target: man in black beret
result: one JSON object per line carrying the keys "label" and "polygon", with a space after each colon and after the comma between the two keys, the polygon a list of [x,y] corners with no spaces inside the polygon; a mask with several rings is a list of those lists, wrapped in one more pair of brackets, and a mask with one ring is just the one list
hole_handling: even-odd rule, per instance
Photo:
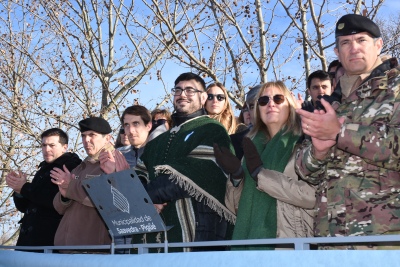
{"label": "man in black beret", "polygon": [[[383,44],[379,27],[369,18],[354,14],[342,16],[338,21],[335,29],[336,43],[334,50],[345,72],[340,78],[334,91],[342,91],[341,103],[333,106],[322,98],[321,102],[326,111],[319,111],[312,113],[301,110],[296,111],[301,115],[303,132],[312,137],[312,141],[300,151],[296,166],[299,175],[308,182],[318,184],[315,226],[315,236],[345,236],[395,234],[400,233],[400,161],[398,155],[400,128],[400,81],[399,77],[400,69],[392,64],[393,60],[381,61],[380,54]],[[367,248],[360,246],[351,245],[344,248],[352,249]]]}
{"label": "man in black beret", "polygon": [[112,132],[111,128],[109,124],[105,119],[98,117],[90,117],[79,122],[80,131],[83,132],[92,130],[98,133],[106,135],[106,134],[110,134]]}
{"label": "man in black beret", "polygon": [[82,185],[81,180],[88,179],[106,173],[110,173],[130,168],[124,157],[110,142],[111,136],[111,128],[107,121],[102,118],[96,117],[90,117],[79,122],[83,147],[88,155],[82,163],[71,172],[66,169],[54,168],[51,172],[53,183],[57,184],[59,188],[59,193],[54,197],[53,204],[58,213],[64,215],[57,230],[54,241],[54,245],[58,246],[63,245],[97,245],[110,244],[111,240],[107,228]]}

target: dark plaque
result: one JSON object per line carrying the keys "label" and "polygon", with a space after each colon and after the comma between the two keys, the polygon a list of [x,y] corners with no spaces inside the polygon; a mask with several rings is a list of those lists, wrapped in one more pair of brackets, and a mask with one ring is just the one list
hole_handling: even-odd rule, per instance
{"label": "dark plaque", "polygon": [[106,174],[82,181],[83,185],[100,214],[114,237],[128,235],[144,233],[165,231],[167,229],[138,177],[132,169],[114,173],[107,175]]}

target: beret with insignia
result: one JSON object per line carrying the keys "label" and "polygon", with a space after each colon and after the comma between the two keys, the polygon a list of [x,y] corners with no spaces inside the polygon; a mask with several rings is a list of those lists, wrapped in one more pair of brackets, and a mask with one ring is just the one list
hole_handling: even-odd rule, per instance
{"label": "beret with insignia", "polygon": [[355,14],[348,14],[341,17],[338,21],[336,25],[335,33],[335,37],[356,34],[362,32],[366,32],[370,34],[373,38],[377,38],[381,36],[381,33],[379,28],[373,21],[368,18],[361,15]]}

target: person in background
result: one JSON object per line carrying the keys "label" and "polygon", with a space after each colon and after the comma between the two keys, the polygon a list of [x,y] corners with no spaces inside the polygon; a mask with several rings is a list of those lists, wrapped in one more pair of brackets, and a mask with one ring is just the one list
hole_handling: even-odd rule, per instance
{"label": "person in background", "polygon": [[335,77],[335,73],[337,69],[341,64],[340,64],[339,60],[335,59],[337,60],[334,60],[330,63],[328,67],[328,71],[327,71],[330,77],[333,78]]}
{"label": "person in background", "polygon": [[250,123],[249,128],[251,128],[254,123],[255,113],[254,108],[256,104],[257,99],[257,95],[262,85],[260,84],[250,88],[250,89],[246,96],[246,100],[245,101],[249,111],[250,119]]}
{"label": "person in background", "polygon": [[243,156],[243,148],[242,143],[243,139],[249,132],[253,126],[254,124],[255,112],[254,108],[256,104],[257,99],[257,95],[262,85],[256,85],[250,89],[246,96],[245,105],[245,112],[248,112],[248,115],[249,121],[247,129],[238,132],[230,135],[231,141],[234,148],[235,154],[238,159],[241,159]]}
{"label": "person in background", "polygon": [[[217,162],[225,172],[230,174],[225,199],[227,207],[232,211],[237,212],[237,217],[233,235],[234,240],[267,238],[308,237],[313,237],[313,209],[315,205],[315,189],[307,183],[299,179],[295,171],[295,157],[302,133],[300,119],[296,113],[297,103],[288,88],[280,81],[266,83],[262,86],[257,96],[258,100],[255,109],[254,125],[247,136],[243,141],[244,157],[243,164],[227,149],[214,144],[214,152]],[[247,246],[233,247],[233,249],[247,249],[251,250],[264,249],[274,249],[276,246],[263,245],[261,246]]]}
{"label": "person in background", "polygon": [[329,76],[330,76],[332,81],[332,85],[333,89],[336,87],[337,83],[340,78],[344,73],[344,70],[341,64],[338,60],[334,60],[329,64],[328,69]]}
{"label": "person in background", "polygon": [[139,158],[142,154],[147,141],[148,141],[150,131],[152,127],[152,118],[150,113],[148,109],[143,106],[139,105],[134,105],[125,109],[121,117],[121,122],[124,128],[124,132],[128,139],[131,146],[129,151],[123,154],[125,157],[131,168],[135,167]]}
{"label": "person in background", "polygon": [[[123,126],[120,131],[120,133],[123,131],[124,135],[120,134],[121,139],[125,136],[124,142],[126,145],[126,138],[128,141],[129,146],[123,151],[121,151],[126,159],[128,163],[130,168],[134,168],[137,164],[138,159],[142,154],[145,148],[146,143],[148,142],[150,130],[152,129],[152,117],[148,109],[143,106],[139,105],[134,105],[125,109],[121,117],[121,122]],[[125,236],[115,237],[115,245],[126,244],[130,244],[132,240],[131,234]],[[127,249],[118,249],[114,251],[117,254],[129,254],[131,250]],[[158,207],[162,208],[162,204]]]}
{"label": "person in background", "polygon": [[216,82],[218,83],[213,83],[209,85],[206,89],[207,95],[207,100],[205,104],[205,108],[210,117],[216,120],[222,124],[229,134],[232,134],[236,132],[236,125],[237,127],[236,119],[233,112],[229,99],[227,90],[222,83]]}
{"label": "person in background", "polygon": [[[338,105],[330,105],[326,100],[320,100],[325,110],[312,113],[302,110],[296,110],[301,117],[303,132],[312,138],[299,153],[296,163],[297,172],[303,179],[318,186],[314,236],[353,236],[395,234],[400,234],[400,165],[398,153],[400,130],[400,88],[399,67],[393,67],[390,60],[382,62],[380,56],[383,44],[379,27],[369,18],[355,14],[347,14],[338,20],[335,31],[336,45],[334,50],[340,61],[345,72],[341,77],[335,89],[340,88],[342,102]],[[337,248],[348,249],[388,249],[388,247],[374,244],[361,245],[321,246],[321,249]]]}
{"label": "person in background", "polygon": [[122,153],[125,157],[129,165],[132,166],[136,164],[133,157],[130,157],[128,153],[129,153],[132,151],[132,147],[129,141],[127,134],[125,134],[125,130],[122,126],[119,131],[118,136],[116,140],[115,145],[114,147]]}
{"label": "person in background", "polygon": [[[123,127],[122,126],[119,130],[117,138],[115,144],[115,148],[120,148],[129,147],[130,145],[129,139],[128,138]],[[123,148],[122,150],[124,150]]]}
{"label": "person in background", "polygon": [[159,126],[164,124],[167,131],[168,130],[171,128],[172,123],[171,114],[169,110],[165,109],[156,109],[151,112],[153,126],[152,127],[152,131]]}
{"label": "person in background", "polygon": [[323,108],[319,101],[322,96],[330,96],[333,90],[332,81],[330,75],[326,72],[322,70],[317,70],[310,74],[307,79],[307,91],[311,98],[311,101],[307,101],[307,100],[302,103],[302,109],[312,112],[316,109],[320,109]]}
{"label": "person in background", "polygon": [[250,119],[250,115],[249,110],[247,106],[246,102],[245,102],[240,112],[239,119],[238,117],[239,123],[243,123],[246,127],[250,127],[249,126],[251,122]]}
{"label": "person in background", "polygon": [[6,177],[6,182],[8,186],[14,190],[13,197],[16,208],[25,215],[20,221],[21,225],[19,235],[16,246],[53,246],[55,234],[62,217],[53,207],[53,200],[58,191],[58,186],[51,183],[50,171],[56,167],[61,169],[64,165],[67,170],[72,170],[82,162],[76,153],[67,152],[68,144],[68,135],[62,130],[58,128],[53,128],[45,131],[41,134],[41,141],[42,153],[44,161],[39,164],[39,168],[32,181],[28,183],[26,175],[19,170],[10,172]]}
{"label": "person in background", "polygon": [[128,169],[130,168],[124,157],[110,142],[111,138],[111,128],[108,122],[102,118],[96,117],[91,117],[80,121],[79,126],[82,138],[82,144],[88,156],[84,160],[82,163],[70,172],[64,165],[62,168],[54,168],[50,173],[53,183],[58,186],[59,191],[55,196],[53,200],[54,207],[60,215],[64,215],[62,219],[55,235],[54,242],[55,246],[90,245],[107,245],[111,244],[111,239],[107,228],[86,191],[82,185],[82,180],[89,179],[104,173],[108,174]]}
{"label": "person in background", "polygon": [[149,141],[154,139],[154,138],[170,129],[172,124],[171,114],[168,110],[164,109],[156,109],[151,112],[152,120],[152,126],[148,140]]}

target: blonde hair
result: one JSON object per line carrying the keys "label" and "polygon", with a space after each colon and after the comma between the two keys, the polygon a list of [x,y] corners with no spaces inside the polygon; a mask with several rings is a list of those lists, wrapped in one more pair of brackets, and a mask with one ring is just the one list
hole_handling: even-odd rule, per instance
{"label": "blonde hair", "polygon": [[224,126],[228,133],[228,134],[232,134],[235,133],[236,129],[237,122],[232,109],[227,92],[227,90],[222,83],[217,82],[211,84],[207,86],[206,91],[208,92],[212,87],[216,87],[220,88],[223,92],[225,97],[225,101],[223,109],[219,114],[211,115],[209,116],[212,118],[218,121]]}
{"label": "blonde hair", "polygon": [[[263,84],[257,95],[256,99],[258,99],[264,92],[267,88],[272,87],[279,89],[281,93],[286,97],[284,98],[288,101],[289,107],[289,115],[287,121],[283,124],[282,128],[286,128],[285,133],[292,132],[297,135],[302,135],[300,116],[296,112],[296,100],[294,99],[292,94],[282,81],[274,81]],[[265,125],[261,119],[260,114],[258,101],[256,101],[254,111],[255,114],[254,121],[255,122],[251,130],[248,134],[248,137],[254,138],[258,131],[262,131],[266,134],[266,141],[270,140],[271,136],[266,125]]]}

